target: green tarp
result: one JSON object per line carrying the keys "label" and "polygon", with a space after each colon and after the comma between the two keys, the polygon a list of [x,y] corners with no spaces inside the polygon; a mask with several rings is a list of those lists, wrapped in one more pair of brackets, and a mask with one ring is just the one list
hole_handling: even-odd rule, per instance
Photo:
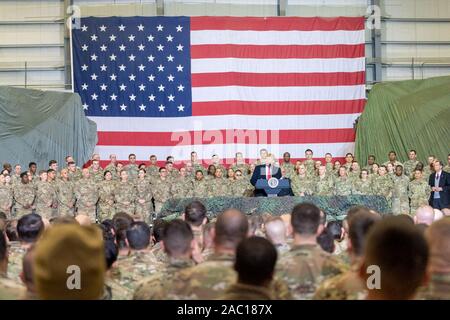
{"label": "green tarp", "polygon": [[366,164],[368,155],[375,154],[378,164],[387,161],[389,151],[394,150],[397,154],[398,160],[402,162],[408,160],[407,156],[410,149],[415,149],[418,154],[418,160],[426,164],[427,155],[434,155],[445,163],[447,155],[450,151],[450,76],[419,80],[379,83],[372,88],[364,111],[359,120],[357,126],[355,153],[358,161],[364,165]]}
{"label": "green tarp", "polygon": [[89,158],[97,142],[96,124],[85,116],[79,95],[71,93],[43,91],[6,87],[0,87],[0,163],[8,162],[13,165],[18,164],[22,165],[23,170],[27,169],[28,163],[32,161],[37,162],[38,168],[47,169],[49,160],[58,160],[61,168],[64,163],[65,156],[72,155],[79,165],[85,163]]}

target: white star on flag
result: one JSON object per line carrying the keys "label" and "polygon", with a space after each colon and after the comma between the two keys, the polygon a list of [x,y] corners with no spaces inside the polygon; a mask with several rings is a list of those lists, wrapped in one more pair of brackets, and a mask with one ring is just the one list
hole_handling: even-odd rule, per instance
{"label": "white star on flag", "polygon": [[139,32],[140,31],[143,31],[144,29],[144,27],[141,23],[138,27]]}
{"label": "white star on flag", "polygon": [[168,96],[168,101],[174,101],[175,96],[173,96],[172,94]]}
{"label": "white star on flag", "polygon": [[177,47],[177,51],[183,51],[183,47],[184,48],[180,43]]}
{"label": "white star on flag", "polygon": [[101,27],[100,25],[100,30],[101,32],[105,32],[107,28],[106,26],[102,25]]}
{"label": "white star on flag", "polygon": [[139,87],[140,92],[141,91],[145,91],[146,86],[143,84],[142,83]]}
{"label": "white star on flag", "polygon": [[120,91],[125,91],[127,86],[122,83],[119,87],[120,89]]}
{"label": "white star on flag", "polygon": [[91,60],[93,61],[97,61],[97,59],[98,55],[97,57],[94,53],[92,56],[91,54]]}
{"label": "white star on flag", "polygon": [[164,111],[165,107],[165,106],[161,104],[158,108],[159,108],[159,111]]}
{"label": "white star on flag", "polygon": [[172,55],[169,55],[167,58],[168,62],[173,62],[174,58]]}
{"label": "white star on flag", "polygon": [[173,82],[174,78],[175,77],[171,74],[167,77],[169,82]]}
{"label": "white star on flag", "polygon": [[97,41],[97,37],[98,38],[94,33],[92,36],[91,34],[91,41]]}
{"label": "white star on flag", "polygon": [[107,66],[103,64],[101,67],[100,65],[101,71],[106,71],[107,70]]}
{"label": "white star on flag", "polygon": [[172,42],[174,37],[170,35],[166,37],[166,38],[168,42]]}
{"label": "white star on flag", "polygon": [[119,26],[119,31],[124,31],[125,30],[125,26],[123,24]]}
{"label": "white star on flag", "polygon": [[135,36],[134,35],[130,35],[128,38],[130,42],[135,40]]}
{"label": "white star on flag", "polygon": [[148,77],[149,81],[152,81],[153,82],[155,78],[156,77],[152,74],[149,76]]}
{"label": "white star on flag", "polygon": [[139,51],[144,51],[145,47],[143,44],[140,44],[138,47]]}
{"label": "white star on flag", "polygon": [[112,101],[116,101],[117,99],[117,95],[116,95],[113,93],[110,97]]}
{"label": "white star on flag", "polygon": [[130,81],[135,81],[136,76],[133,74],[132,73],[129,77]]}
{"label": "white star on flag", "polygon": [[164,71],[164,66],[160,64],[157,68],[159,69],[157,70],[161,72]]}
{"label": "white star on flag", "polygon": [[133,93],[132,95],[129,96],[130,101],[135,101],[136,97]]}
{"label": "white star on flag", "polygon": [[121,105],[120,106],[121,111],[126,111],[127,106],[123,104]]}
{"label": "white star on flag", "polygon": [[95,73],[91,75],[91,79],[93,80],[97,80],[97,76],[98,77]]}
{"label": "white star on flag", "polygon": [[159,44],[157,47],[158,51],[163,51],[164,47],[163,45]]}
{"label": "white star on flag", "polygon": [[164,28],[161,24],[157,26],[157,31],[163,31],[163,27]]}
{"label": "white star on flag", "polygon": [[178,32],[182,32],[183,27],[179,25],[176,27],[176,31]]}
{"label": "white star on flag", "polygon": [[100,86],[101,90],[102,91],[106,91],[107,87],[107,85],[103,84]]}
{"label": "white star on flag", "polygon": [[139,71],[144,71],[145,67],[142,63],[141,65],[138,66]]}
{"label": "white star on flag", "polygon": [[92,100],[97,100],[98,96],[98,95],[94,93],[94,94],[91,95]]}
{"label": "white star on flag", "polygon": [[145,111],[146,107],[145,105],[141,104],[140,106],[139,104],[140,111]]}
{"label": "white star on flag", "polygon": [[88,84],[84,83],[82,85],[82,90],[87,90],[88,88]]}
{"label": "white star on flag", "polygon": [[152,94],[148,97],[150,101],[155,101],[155,96]]}
{"label": "white star on flag", "polygon": [[122,64],[122,65],[119,66],[119,70],[121,71],[125,71],[126,67],[126,66]]}
{"label": "white star on flag", "polygon": [[122,44],[122,45],[119,46],[119,50],[121,51],[125,51],[126,47],[126,46]]}
{"label": "white star on flag", "polygon": [[177,110],[181,112],[182,111],[184,111],[184,107],[181,103],[177,108],[179,109]]}
{"label": "white star on flag", "polygon": [[116,58],[117,56],[113,54],[110,56],[110,60],[112,61],[116,61]]}
{"label": "white star on flag", "polygon": [[162,92],[164,91],[165,87],[161,84],[158,88],[159,91]]}
{"label": "white star on flag", "polygon": [[107,106],[104,102],[101,106],[102,111],[107,111],[108,106]]}
{"label": "white star on flag", "polygon": [[88,106],[85,102],[82,106],[83,108],[83,110],[88,110]]}
{"label": "white star on flag", "polygon": [[182,65],[178,65],[177,67],[177,71],[180,72],[182,72],[184,67]]}
{"label": "white star on flag", "polygon": [[86,32],[88,29],[89,28],[85,25],[83,25],[81,29],[82,29],[82,32]]}
{"label": "white star on flag", "polygon": [[116,40],[116,36],[114,35],[112,35],[108,38],[110,38],[110,41],[115,41]]}
{"label": "white star on flag", "polygon": [[155,57],[151,55],[146,58],[148,58],[148,62],[154,62]]}
{"label": "white star on flag", "polygon": [[116,81],[117,76],[113,73],[114,74],[110,75],[111,81]]}
{"label": "white star on flag", "polygon": [[178,91],[184,91],[184,86],[180,84],[177,88],[178,88]]}
{"label": "white star on flag", "polygon": [[154,38],[155,37],[151,35],[150,34],[147,38],[149,42],[153,42]]}
{"label": "white star on flag", "polygon": [[82,48],[82,51],[87,51],[88,49],[88,45],[84,44],[81,48]]}
{"label": "white star on flag", "polygon": [[82,67],[82,71],[87,71],[88,70],[88,66],[84,64],[85,65],[82,65],[81,69]]}
{"label": "white star on flag", "polygon": [[105,45],[103,45],[100,47],[101,51],[106,51],[107,50],[107,46]]}
{"label": "white star on flag", "polygon": [[128,58],[129,58],[129,61],[135,61],[136,55],[135,57],[132,53]]}

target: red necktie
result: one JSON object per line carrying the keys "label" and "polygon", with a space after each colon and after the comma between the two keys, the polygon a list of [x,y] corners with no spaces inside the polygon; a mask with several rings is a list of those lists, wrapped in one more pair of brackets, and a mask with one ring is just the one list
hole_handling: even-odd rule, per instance
{"label": "red necktie", "polygon": [[270,165],[268,166],[267,167],[267,179],[268,181],[271,177],[271,169]]}

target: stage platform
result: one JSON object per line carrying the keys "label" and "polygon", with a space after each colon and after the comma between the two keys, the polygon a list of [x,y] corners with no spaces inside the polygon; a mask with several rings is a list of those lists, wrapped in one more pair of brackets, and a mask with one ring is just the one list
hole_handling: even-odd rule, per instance
{"label": "stage platform", "polygon": [[291,212],[292,208],[298,203],[307,202],[313,203],[323,210],[327,215],[327,220],[340,220],[344,219],[349,208],[356,205],[362,205],[374,210],[384,215],[391,214],[391,208],[385,197],[379,196],[369,196],[353,195],[351,196],[332,196],[274,197],[270,198],[264,197],[230,197],[196,198],[172,199],[165,203],[158,217],[166,219],[174,219],[181,215],[186,205],[195,199],[201,201],[206,207],[208,211],[208,217],[213,218],[226,209],[231,208],[236,208],[249,215],[268,213],[275,215],[280,215]]}

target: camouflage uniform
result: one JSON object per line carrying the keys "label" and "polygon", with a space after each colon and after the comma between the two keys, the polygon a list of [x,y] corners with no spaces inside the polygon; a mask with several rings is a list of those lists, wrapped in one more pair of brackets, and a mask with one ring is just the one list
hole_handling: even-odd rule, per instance
{"label": "camouflage uniform", "polygon": [[52,206],[57,203],[56,193],[54,188],[50,182],[42,181],[37,182],[35,187],[36,191],[36,198],[35,200],[36,212],[44,218],[51,219],[53,210]]}
{"label": "camouflage uniform", "polygon": [[11,209],[13,201],[13,192],[11,187],[7,185],[0,185],[0,211],[4,212],[8,216],[6,217],[10,218]]}
{"label": "camouflage uniform", "polygon": [[291,246],[287,243],[283,243],[285,244],[276,244],[274,245],[278,253],[278,258],[280,258],[290,251],[291,250]]}
{"label": "camouflage uniform", "polygon": [[171,198],[171,192],[170,194],[171,186],[171,182],[167,177],[164,181],[160,178],[158,178],[154,187],[153,188],[153,196],[155,204],[155,212],[159,214],[165,202]]}
{"label": "camouflage uniform", "polygon": [[169,263],[169,258],[168,256],[161,245],[163,243],[159,242],[152,247],[151,251],[152,253],[155,257],[158,262],[165,264]]}
{"label": "camouflage uniform", "polygon": [[209,181],[208,196],[209,197],[231,196],[231,186],[227,179],[221,178],[216,178]]}
{"label": "camouflage uniform", "polygon": [[291,178],[296,174],[295,171],[295,166],[291,163],[289,162],[287,163],[283,161],[280,167],[285,170],[285,175],[287,178]]}
{"label": "camouflage uniform", "polygon": [[261,286],[256,286],[239,283],[235,283],[228,287],[225,292],[224,295],[220,297],[220,300],[274,300],[272,293],[268,288]]}
{"label": "camouflage uniform", "polygon": [[448,164],[443,168],[443,172],[444,171],[448,173],[450,173],[450,164]]}
{"label": "camouflage uniform", "polygon": [[[35,191],[33,185],[29,183],[27,184],[20,183],[20,184],[13,186],[13,195],[15,203],[14,207],[15,209],[15,216],[18,218],[26,214],[32,213],[32,206],[34,202],[35,198]],[[29,208],[25,208],[26,206],[30,206]]]}
{"label": "camouflage uniform", "polygon": [[420,206],[428,205],[429,197],[431,192],[431,188],[426,180],[420,179],[422,180],[414,180],[409,182],[408,190],[408,195],[410,199],[410,206],[411,204],[410,213],[414,216],[416,211]]}
{"label": "camouflage uniform", "polygon": [[0,300],[19,300],[24,294],[26,289],[22,286],[20,285],[16,282],[5,276],[0,274]]}
{"label": "camouflage uniform", "polygon": [[408,160],[403,164],[404,170],[404,174],[409,177],[411,178],[417,165],[420,162],[416,160]]}
{"label": "camouflage uniform", "polygon": [[399,176],[395,175],[393,179],[392,200],[392,212],[395,214],[409,214],[410,212],[408,194],[408,186],[410,181],[408,177],[404,175]]}
{"label": "camouflage uniform", "polygon": [[203,179],[201,180],[193,180],[193,191],[192,195],[193,197],[206,198],[208,195],[208,182]]}
{"label": "camouflage uniform", "polygon": [[294,175],[291,180],[291,187],[293,192],[295,196],[299,196],[303,193],[305,195],[312,195],[314,191],[314,183],[312,178],[306,175],[303,177],[299,175]]}
{"label": "camouflage uniform", "polygon": [[118,281],[112,278],[107,276],[105,279],[105,287],[104,294],[102,298],[102,300],[131,300],[133,293],[133,291],[119,284]]}
{"label": "camouflage uniform", "polygon": [[27,247],[22,246],[21,242],[17,241],[9,242],[9,246],[8,253],[9,251],[8,262],[8,278],[17,283],[22,283],[20,276],[21,271],[22,273],[23,262],[23,258],[27,251]]}
{"label": "camouflage uniform", "polygon": [[330,162],[326,162],[325,165],[327,174],[334,174],[334,167],[332,163]]}
{"label": "camouflage uniform", "polygon": [[352,194],[359,195],[371,195],[372,193],[372,182],[369,178],[366,180],[358,179],[354,181],[353,186]]}
{"label": "camouflage uniform", "polygon": [[315,180],[315,184],[314,195],[325,196],[332,196],[334,193],[334,182],[332,177],[330,176],[325,176],[323,177],[317,176]]}
{"label": "camouflage uniform", "polygon": [[150,251],[141,250],[139,251],[131,251],[128,256],[118,261],[117,264],[118,274],[116,274],[114,279],[122,286],[129,290],[133,292],[135,289],[139,281],[150,275],[154,274],[157,270],[161,268],[161,265]]}
{"label": "camouflage uniform", "polygon": [[90,178],[94,180],[94,182],[98,184],[102,182],[104,178],[104,172],[102,168],[100,168],[96,171],[95,172],[91,166],[89,169],[90,174]]}
{"label": "camouflage uniform", "polygon": [[429,179],[430,175],[435,171],[431,170],[431,169],[429,165],[425,165],[423,168],[423,178],[425,181],[429,181]]}
{"label": "camouflage uniform", "polygon": [[206,170],[203,166],[202,164],[198,163],[192,163],[193,171],[194,176],[195,174],[195,172],[199,170],[200,170],[204,173],[202,174],[206,174]]}
{"label": "camouflage uniform", "polygon": [[366,298],[367,292],[366,288],[363,282],[359,276],[359,264],[355,263],[349,270],[341,274],[335,276],[324,281],[315,292],[313,299],[318,300],[362,300]]}
{"label": "camouflage uniform", "polygon": [[125,182],[121,181],[116,184],[116,188],[114,189],[115,211],[117,213],[121,212],[126,213],[130,215],[134,215],[135,211],[136,188],[132,182],[128,181]]}
{"label": "camouflage uniform", "polygon": [[77,214],[81,214],[88,215],[92,220],[96,220],[96,205],[99,197],[98,192],[98,187],[92,179],[81,178],[75,185],[74,191],[76,200],[76,208]]}
{"label": "camouflage uniform", "polygon": [[374,195],[378,195],[383,196],[390,202],[392,194],[393,182],[391,178],[387,173],[386,175],[382,176],[378,176],[373,180],[372,185],[372,190]]}
{"label": "camouflage uniform", "polygon": [[403,164],[400,162],[396,160],[396,161],[392,163],[393,162],[388,161],[383,164],[385,166],[387,166],[390,162],[393,166],[395,171],[395,167],[398,165],[402,166],[403,168]]}
{"label": "camouflage uniform", "polygon": [[147,165],[146,172],[148,176],[157,176],[159,172],[159,167],[156,165],[149,165],[148,167]]}
{"label": "camouflage uniform", "polygon": [[110,171],[112,175],[113,179],[113,180],[117,180],[119,178],[118,175],[116,167],[117,166],[111,163],[109,163],[104,169],[104,171]]}
{"label": "camouflage uniform", "polygon": [[[135,217],[143,221],[146,221],[153,211],[153,205],[151,200],[153,196],[150,184],[147,179],[140,179],[138,178],[136,182],[136,204]],[[145,202],[140,204],[139,200],[143,200]]]}
{"label": "camouflage uniform", "polygon": [[127,171],[129,179],[129,181],[133,181],[136,180],[138,175],[139,169],[137,164],[129,164],[125,166],[124,166],[123,170]]}
{"label": "camouflage uniform", "polygon": [[326,279],[342,273],[345,269],[341,262],[323,250],[317,245],[302,245],[294,247],[286,254],[278,260],[277,267],[277,275],[287,283],[294,299],[298,300],[311,299],[319,284]]}
{"label": "camouflage uniform", "polygon": [[[172,285],[168,291],[165,299],[176,300],[211,300],[220,298],[228,287],[236,282],[237,276],[233,268],[234,256],[227,254],[214,254],[206,261],[193,267],[182,270],[178,273],[177,281],[173,281]],[[290,299],[291,297],[287,288],[283,282],[275,279],[271,286],[275,297],[279,299]]]}
{"label": "camouflage uniform", "polygon": [[359,170],[355,170],[357,171],[350,170],[352,171],[348,172],[348,178],[353,182],[359,179],[360,177],[360,175],[361,171]]}
{"label": "camouflage uniform", "polygon": [[254,188],[248,180],[244,178],[238,180],[234,180],[231,184],[231,190],[232,196],[237,197],[241,197],[246,196],[244,197],[250,196],[253,194]]}
{"label": "camouflage uniform", "polygon": [[250,167],[248,164],[244,163],[240,163],[240,164],[235,163],[231,165],[231,167],[236,173],[236,170],[240,170],[241,171],[243,175],[248,175],[248,174]]}
{"label": "camouflage uniform", "polygon": [[311,159],[312,160],[305,160],[303,163],[304,167],[305,166],[307,174],[312,175],[313,175],[315,171],[314,167],[315,163],[315,161]]}
{"label": "camouflage uniform", "polygon": [[74,216],[74,208],[75,200],[74,189],[74,185],[72,181],[66,181],[61,179],[56,182],[56,193],[58,204],[58,216],[64,216],[66,215],[70,216]]}
{"label": "camouflage uniform", "polygon": [[78,180],[82,179],[82,172],[80,168],[78,167],[77,166],[75,172],[68,170],[68,176],[70,181],[75,182],[80,181]]}
{"label": "camouflage uniform", "polygon": [[353,186],[352,180],[348,177],[338,177],[335,182],[335,194],[338,196],[344,196],[351,195]]}
{"label": "camouflage uniform", "polygon": [[450,273],[432,273],[430,281],[427,286],[428,287],[423,288],[419,291],[418,298],[422,299],[433,300],[450,300]]}
{"label": "camouflage uniform", "polygon": [[167,294],[167,291],[171,289],[172,283],[178,281],[178,277],[177,276],[180,270],[182,270],[194,266],[194,262],[191,260],[179,259],[173,258],[169,258],[169,262],[167,266],[159,271],[153,275],[144,279],[138,284],[133,296],[133,300],[164,300]]}
{"label": "camouflage uniform", "polygon": [[171,189],[170,191],[173,198],[187,198],[192,197],[192,178],[187,176],[185,177],[179,176],[173,180],[171,185]]}
{"label": "camouflage uniform", "polygon": [[114,190],[115,192],[117,182],[112,180],[109,181],[105,180],[99,184],[99,197],[98,210],[99,220],[102,221],[106,219],[112,219],[115,213],[116,213],[115,209],[114,198]]}
{"label": "camouflage uniform", "polygon": [[21,180],[20,175],[13,174],[12,176],[11,174],[11,185],[15,185],[21,183]]}
{"label": "camouflage uniform", "polygon": [[179,175],[179,171],[175,168],[173,168],[173,169],[169,171],[168,169],[168,176],[166,176],[172,180],[172,181],[178,177]]}

